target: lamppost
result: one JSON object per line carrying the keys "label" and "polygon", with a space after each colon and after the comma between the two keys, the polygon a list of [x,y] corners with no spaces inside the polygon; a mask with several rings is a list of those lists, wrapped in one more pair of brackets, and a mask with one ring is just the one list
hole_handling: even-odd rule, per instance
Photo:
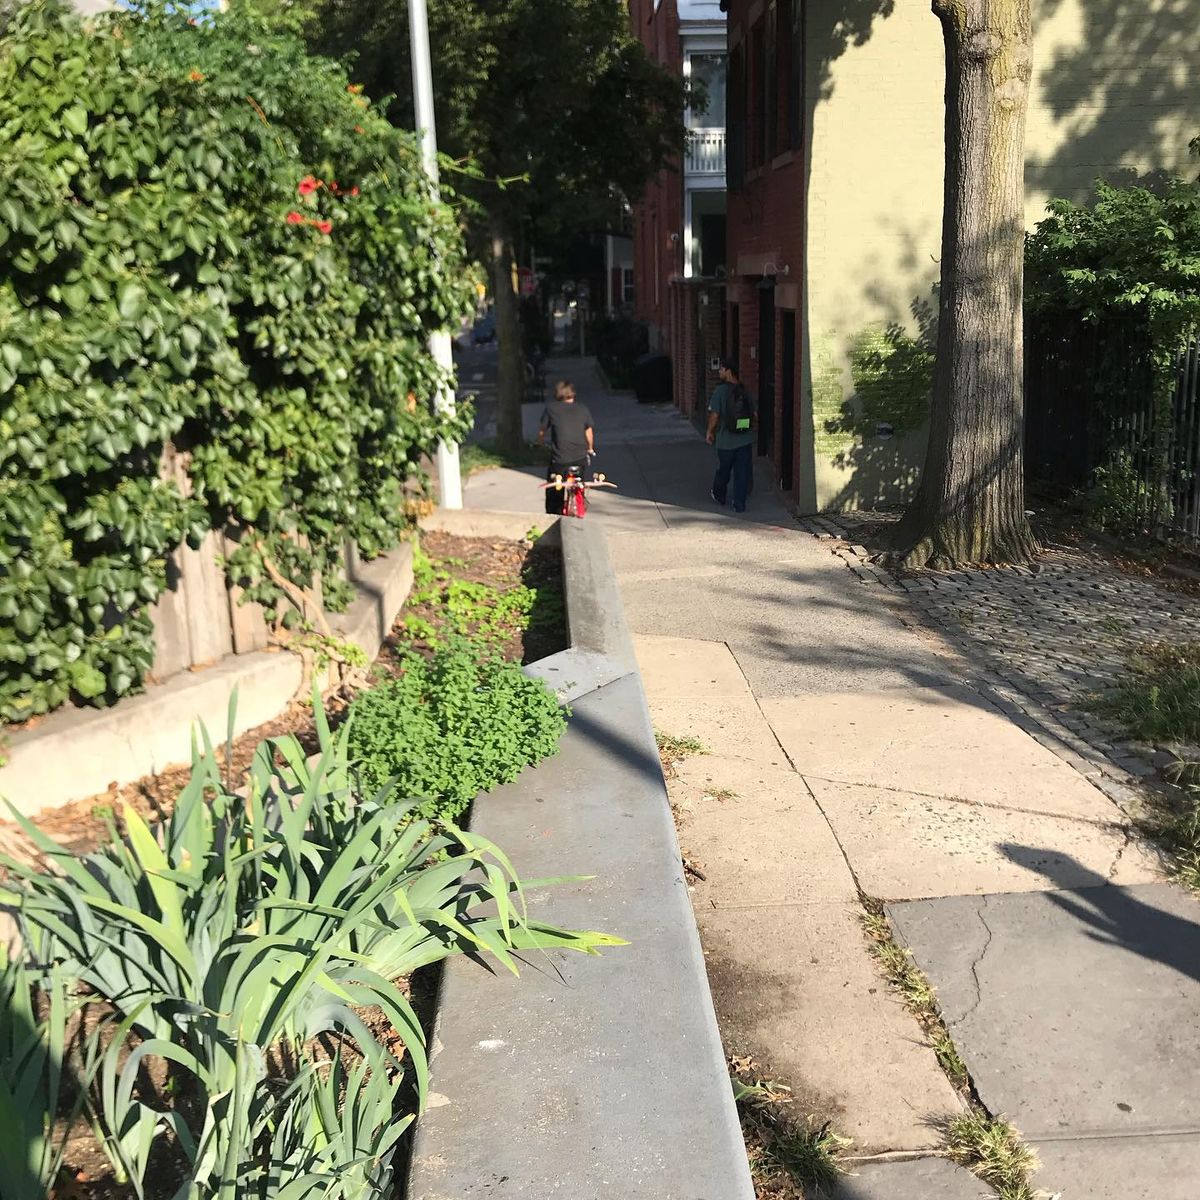
{"label": "lamppost", "polygon": [[[423,168],[431,180],[435,202],[439,198],[439,178],[431,63],[426,0],[408,0],[415,117],[421,144]],[[449,509],[461,509],[463,505],[458,445],[441,440],[437,450],[437,461],[441,507]],[[449,331],[437,331],[430,336],[430,353],[448,378],[453,369],[451,338]],[[436,410],[448,416],[453,415],[455,407],[454,393],[448,385],[441,385],[435,400]]]}

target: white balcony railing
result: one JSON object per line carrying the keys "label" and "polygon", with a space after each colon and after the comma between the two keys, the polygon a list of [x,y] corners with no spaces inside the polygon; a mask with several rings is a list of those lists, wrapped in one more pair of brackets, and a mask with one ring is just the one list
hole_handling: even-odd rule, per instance
{"label": "white balcony railing", "polygon": [[685,158],[685,173],[691,175],[724,175],[726,168],[726,133],[724,129],[690,130]]}

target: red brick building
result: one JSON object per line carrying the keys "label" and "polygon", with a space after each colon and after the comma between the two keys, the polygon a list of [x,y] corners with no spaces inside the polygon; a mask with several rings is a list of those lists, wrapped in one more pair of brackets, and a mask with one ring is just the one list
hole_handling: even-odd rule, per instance
{"label": "red brick building", "polygon": [[654,59],[679,74],[703,81],[708,100],[706,109],[686,114],[691,134],[683,160],[661,173],[634,208],[635,314],[649,325],[652,346],[668,353],[672,359],[674,400],[683,412],[696,413],[716,382],[715,361],[725,350],[722,282],[726,271],[725,234],[725,124],[726,30],[719,0],[630,0],[632,26]]}
{"label": "red brick building", "polygon": [[797,400],[802,387],[797,337],[804,259],[804,0],[728,0],[729,87],[728,220],[728,260],[725,296],[727,339],[739,359],[743,379],[758,397],[760,409],[758,453],[774,462],[774,478],[785,492],[796,492],[800,451]]}

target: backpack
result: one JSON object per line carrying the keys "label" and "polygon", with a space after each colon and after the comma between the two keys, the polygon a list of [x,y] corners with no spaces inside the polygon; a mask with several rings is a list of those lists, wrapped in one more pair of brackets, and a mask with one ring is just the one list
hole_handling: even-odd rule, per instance
{"label": "backpack", "polygon": [[727,433],[749,433],[753,428],[755,411],[752,397],[744,385],[739,382],[733,388],[724,405],[724,428]]}

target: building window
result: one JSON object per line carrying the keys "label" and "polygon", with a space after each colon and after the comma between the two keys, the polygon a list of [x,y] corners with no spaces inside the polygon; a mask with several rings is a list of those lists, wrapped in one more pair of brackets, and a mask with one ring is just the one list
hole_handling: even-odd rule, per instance
{"label": "building window", "polygon": [[707,106],[704,112],[689,111],[689,127],[695,129],[720,129],[726,125],[726,60],[724,54],[717,53],[691,54],[689,60],[689,71],[691,80],[703,86],[707,99]]}
{"label": "building window", "polygon": [[786,97],[787,128],[787,145],[795,150],[803,145],[805,129],[804,90],[805,68],[805,0],[786,0],[786,10],[781,10],[781,18],[787,21],[788,33],[786,37],[788,73]]}
{"label": "building window", "polygon": [[635,301],[634,268],[627,267],[622,269],[622,294],[621,299],[623,304],[632,305]]}
{"label": "building window", "polygon": [[749,37],[750,43],[747,88],[747,102],[749,133],[748,138],[748,165],[754,168],[763,162],[766,142],[764,123],[764,63],[765,37],[764,22],[760,20],[751,30]]}
{"label": "building window", "polygon": [[777,152],[778,98],[777,94],[778,32],[778,10],[776,1],[772,0],[768,7],[764,21],[761,90],[761,100],[762,162],[769,162]]}
{"label": "building window", "polygon": [[730,53],[728,72],[728,86],[726,95],[728,152],[727,163],[727,186],[730,191],[738,192],[743,189],[747,164],[747,114],[746,46],[743,40]]}

